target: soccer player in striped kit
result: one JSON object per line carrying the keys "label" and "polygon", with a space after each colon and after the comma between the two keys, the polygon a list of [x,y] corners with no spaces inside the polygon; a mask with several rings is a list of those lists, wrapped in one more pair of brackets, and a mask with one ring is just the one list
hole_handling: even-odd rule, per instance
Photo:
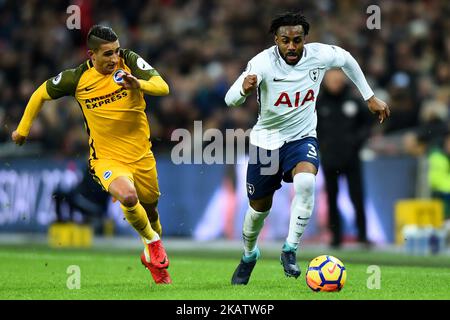
{"label": "soccer player in striped kit", "polygon": [[[296,260],[296,252],[302,235],[313,211],[316,175],[319,167],[319,149],[316,132],[317,118],[315,106],[321,83],[326,71],[331,68],[341,68],[357,87],[372,113],[377,113],[381,124],[389,116],[390,110],[386,103],[375,97],[358,64],[351,54],[338,46],[318,43],[305,43],[310,26],[305,17],[298,13],[286,13],[273,19],[269,30],[274,36],[275,45],[263,51],[250,60],[246,69],[229,89],[225,97],[226,104],[231,107],[241,105],[252,92],[256,91],[259,108],[258,120],[250,135],[250,142],[258,151],[254,157],[250,156],[247,172],[247,195],[249,199],[249,206],[244,219],[243,230],[244,253],[232,277],[231,283],[235,285],[246,285],[260,254],[257,244],[257,238],[271,209],[274,192],[281,187],[281,181],[293,183],[295,194],[291,206],[291,214],[288,234],[281,251],[280,260],[286,276],[297,278],[301,272]],[[266,167],[259,155],[263,152],[270,156],[277,156],[278,169],[273,175],[263,171]]]}

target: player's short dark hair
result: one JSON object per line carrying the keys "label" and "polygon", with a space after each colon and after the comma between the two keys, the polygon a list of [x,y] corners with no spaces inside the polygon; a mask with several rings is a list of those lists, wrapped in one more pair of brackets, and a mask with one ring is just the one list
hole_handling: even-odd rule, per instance
{"label": "player's short dark hair", "polygon": [[310,26],[305,17],[301,13],[297,12],[286,12],[288,13],[284,13],[277,16],[272,20],[269,32],[275,35],[280,27],[283,26],[293,26],[300,25],[302,26],[304,31],[304,35],[307,35],[309,31]]}
{"label": "player's short dark hair", "polygon": [[99,25],[95,25],[90,28],[90,29],[87,36],[87,45],[88,49],[94,50],[98,49],[101,44],[112,42],[115,42],[118,38],[117,34],[114,32],[112,28],[105,26]]}

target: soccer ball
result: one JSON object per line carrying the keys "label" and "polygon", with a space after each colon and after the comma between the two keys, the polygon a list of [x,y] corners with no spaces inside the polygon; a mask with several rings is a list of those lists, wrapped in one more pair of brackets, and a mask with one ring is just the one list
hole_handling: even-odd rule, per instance
{"label": "soccer ball", "polygon": [[340,291],[344,285],[347,277],[346,270],[344,264],[338,259],[332,256],[326,255],[322,255],[313,259],[310,263],[307,270],[306,275],[306,282],[309,287],[314,291],[328,291],[326,292]]}

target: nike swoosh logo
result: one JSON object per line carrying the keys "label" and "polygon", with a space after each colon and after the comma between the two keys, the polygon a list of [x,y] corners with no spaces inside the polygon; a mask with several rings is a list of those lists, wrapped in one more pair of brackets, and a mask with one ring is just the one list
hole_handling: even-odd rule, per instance
{"label": "nike swoosh logo", "polygon": [[164,261],[158,262],[161,264],[165,264],[167,259],[166,258],[165,256],[163,260]]}
{"label": "nike swoosh logo", "polygon": [[91,87],[89,88],[85,88],[85,91],[89,91],[93,89],[95,87]]}
{"label": "nike swoosh logo", "polygon": [[281,79],[273,78],[274,83],[275,82],[279,82],[284,81],[287,79],[285,78]]}
{"label": "nike swoosh logo", "polygon": [[335,267],[336,269],[337,264],[335,263],[332,268],[328,268],[328,270],[330,274],[334,273]]}

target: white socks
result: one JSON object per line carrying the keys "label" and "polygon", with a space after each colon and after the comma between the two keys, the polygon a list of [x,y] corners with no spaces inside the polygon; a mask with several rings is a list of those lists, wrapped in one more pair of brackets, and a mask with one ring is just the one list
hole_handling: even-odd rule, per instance
{"label": "white socks", "polygon": [[160,239],[159,235],[155,232],[155,234],[152,239],[149,240],[142,237],[141,237],[143,241],[145,244],[149,244],[158,240],[160,240]]}
{"label": "white socks", "polygon": [[291,212],[288,236],[286,240],[287,244],[292,248],[297,249],[301,236],[302,236],[312,214],[314,204],[315,184],[315,175],[311,173],[306,173],[302,172],[296,174],[293,179],[293,183],[295,192],[295,195],[291,204]]}
{"label": "white socks", "polygon": [[[291,206],[291,213],[288,236],[285,242],[293,249],[297,249],[298,245],[311,216],[314,205],[315,183],[316,178],[314,174],[301,172],[295,175],[293,181],[295,193]],[[249,206],[244,219],[243,230],[244,256],[248,257],[254,255],[256,251],[257,238],[264,225],[264,221],[270,211],[258,212]]]}
{"label": "white socks", "polygon": [[244,254],[245,256],[249,256],[253,254],[256,247],[257,238],[264,224],[264,221],[270,211],[260,212],[255,210],[249,206],[244,219],[243,230]]}
{"label": "white socks", "polygon": [[160,240],[160,239],[159,235],[155,232],[155,234],[153,238],[149,240],[142,237],[141,238],[141,239],[144,244],[144,251],[145,257],[147,262],[150,262],[150,254],[148,250],[148,246],[147,245],[153,242]]}

